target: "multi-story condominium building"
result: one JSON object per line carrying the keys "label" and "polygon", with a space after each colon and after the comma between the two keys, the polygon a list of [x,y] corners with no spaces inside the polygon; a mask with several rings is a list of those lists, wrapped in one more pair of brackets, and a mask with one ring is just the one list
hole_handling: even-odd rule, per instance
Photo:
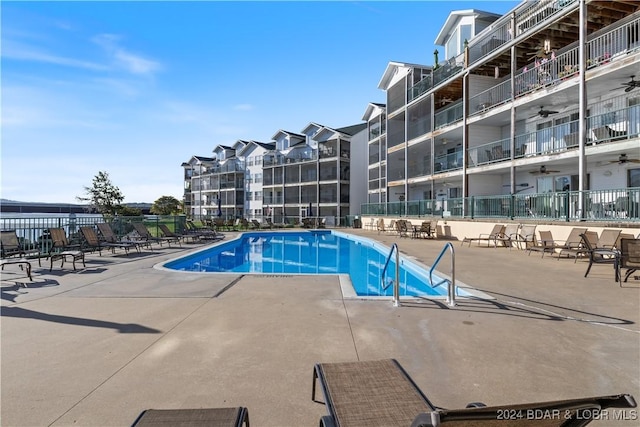
{"label": "multi-story condominium building", "polygon": [[[301,134],[279,130],[273,137],[276,147],[275,151],[264,154],[263,169],[263,178],[264,204],[269,206],[269,211],[275,218],[290,217],[288,218],[323,217],[331,224],[338,218],[357,213],[360,204],[365,201],[366,182],[362,174],[352,173],[352,169],[363,171],[367,164],[362,157],[354,158],[351,150],[355,148],[359,152],[364,152],[366,145],[365,129],[367,124],[362,124],[336,129],[310,122],[303,130]],[[351,211],[354,206],[357,210]]]}
{"label": "multi-story condominium building", "polygon": [[225,218],[245,217],[250,219],[268,217],[276,222],[308,217],[322,217],[330,225],[335,223],[337,218],[358,213],[360,205],[366,201],[366,176],[362,173],[366,168],[366,161],[363,156],[352,158],[352,148],[363,153],[366,149],[365,123],[336,129],[310,122],[301,133],[279,130],[273,137],[273,143],[238,140],[233,147],[217,146],[214,150],[214,157],[193,156],[189,162],[182,163],[185,170],[185,205],[190,207],[189,214],[195,216],[221,216]]}
{"label": "multi-story condominium building", "polygon": [[377,103],[370,103],[367,107],[363,119],[367,124],[367,135],[368,145],[367,149],[368,157],[368,192],[367,203],[385,203],[387,199],[386,170],[386,156],[387,152],[386,141],[386,105]]}
{"label": "multi-story condominium building", "polygon": [[[369,204],[362,207],[365,214],[440,214],[460,216],[533,216],[600,219],[609,210],[619,218],[638,217],[640,171],[640,85],[634,76],[640,76],[640,1],[539,0],[523,2],[504,17],[474,10],[451,12],[435,42],[444,47],[444,60],[433,66],[390,62],[378,86],[386,92],[386,106],[371,104],[365,115],[369,128]],[[382,129],[386,113],[386,134]],[[384,177],[388,196],[384,197]]]}
{"label": "multi-story condominium building", "polygon": [[261,218],[273,214],[269,210],[269,206],[263,204],[263,156],[268,152],[272,152],[275,148],[275,144],[258,142],[251,140],[241,149],[237,153],[239,157],[244,159],[245,169],[245,199],[244,216],[249,219]]}
{"label": "multi-story condominium building", "polygon": [[219,145],[213,150],[214,157],[193,156],[188,162],[183,163],[185,182],[185,207],[190,206],[190,211],[186,212],[196,217],[209,216],[215,216],[227,218],[233,218],[245,215],[245,167],[244,160],[236,156],[236,151],[243,148],[248,142],[239,140],[231,147]]}

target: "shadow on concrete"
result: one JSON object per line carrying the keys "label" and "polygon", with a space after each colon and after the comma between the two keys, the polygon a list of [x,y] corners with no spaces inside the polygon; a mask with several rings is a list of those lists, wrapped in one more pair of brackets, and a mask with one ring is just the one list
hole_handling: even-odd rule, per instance
{"label": "shadow on concrete", "polygon": [[27,318],[65,324],[102,328],[113,329],[121,333],[145,333],[154,334],[161,333],[161,331],[138,324],[127,324],[83,318],[43,313],[18,307],[3,307],[0,313],[1,317]]}
{"label": "shadow on concrete", "polygon": [[16,302],[15,298],[19,295],[29,294],[28,289],[35,289],[44,287],[55,286],[59,286],[59,282],[54,280],[46,279],[45,280],[32,282],[30,281],[17,281],[13,280],[13,284],[9,286],[2,286],[0,290],[0,299],[12,302]]}
{"label": "shadow on concrete", "polygon": [[[575,321],[616,325],[630,325],[636,323],[632,321],[551,304],[527,299],[521,297],[485,291],[490,294],[505,297],[513,298],[514,302],[507,302],[495,300],[468,298],[456,299],[455,311],[460,311],[502,315],[553,321]],[[411,308],[436,309],[451,308],[443,301],[424,298],[420,298],[416,301],[401,301],[402,306]],[[559,313],[555,311],[562,311],[565,313]],[[590,319],[583,318],[590,317]]]}

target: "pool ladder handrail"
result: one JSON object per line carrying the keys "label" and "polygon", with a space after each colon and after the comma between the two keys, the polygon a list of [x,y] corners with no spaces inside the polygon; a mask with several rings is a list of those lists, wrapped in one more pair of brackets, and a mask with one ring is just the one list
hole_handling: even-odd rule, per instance
{"label": "pool ladder handrail", "polygon": [[393,304],[396,308],[400,305],[399,298],[399,281],[400,273],[399,275],[400,264],[399,251],[398,247],[396,243],[394,243],[391,248],[386,260],[381,276],[381,285],[383,290],[386,290],[390,284],[385,284],[385,277],[388,266],[392,256],[395,250],[396,257],[395,274],[395,280],[392,281],[394,285],[393,290]]}
{"label": "pool ladder handrail", "polygon": [[[447,304],[452,307],[456,305],[455,300],[455,251],[453,246],[451,242],[447,242],[434,262],[431,267],[429,271],[429,280],[432,287],[438,286],[446,282],[448,283],[448,287]],[[451,280],[445,279],[435,284],[434,285],[432,277],[433,272],[447,250],[448,249],[451,254],[451,270],[450,274]]]}

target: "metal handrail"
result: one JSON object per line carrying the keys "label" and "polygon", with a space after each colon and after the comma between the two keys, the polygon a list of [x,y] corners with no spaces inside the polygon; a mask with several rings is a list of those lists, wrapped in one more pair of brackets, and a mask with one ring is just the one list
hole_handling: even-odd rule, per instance
{"label": "metal handrail", "polygon": [[394,283],[393,294],[393,303],[396,308],[400,305],[399,300],[399,270],[400,266],[399,257],[399,251],[398,247],[396,243],[394,243],[391,248],[386,260],[381,276],[381,285],[384,291],[388,288],[389,284],[385,284],[384,278],[390,261],[395,249],[396,257],[395,280],[391,281]]}
{"label": "metal handrail", "polygon": [[[456,305],[455,300],[455,253],[454,248],[451,242],[447,242],[429,270],[429,280],[432,287],[438,286],[446,282],[448,283],[448,287],[447,304],[452,307]],[[449,249],[451,253],[451,271],[450,276],[452,280],[444,279],[434,284],[433,281],[432,275],[435,268],[442,258],[447,249]]]}

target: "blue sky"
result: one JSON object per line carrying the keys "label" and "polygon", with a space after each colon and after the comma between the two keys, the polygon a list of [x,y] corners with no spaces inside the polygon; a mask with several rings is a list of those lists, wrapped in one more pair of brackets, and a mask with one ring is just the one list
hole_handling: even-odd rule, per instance
{"label": "blue sky", "polygon": [[434,41],[451,10],[473,8],[502,14],[512,9],[519,1],[305,2],[151,2],[1,2],[2,182],[0,197],[11,200],[74,203],[99,171],[106,171],[125,196],[125,202],[152,202],[165,194],[182,199],[182,163],[194,155],[210,156],[214,147],[241,139],[268,142],[279,129],[299,132],[311,121],[335,128],[360,123],[368,102],[385,102],[384,92],[376,88],[389,60],[432,65],[435,46]]}

